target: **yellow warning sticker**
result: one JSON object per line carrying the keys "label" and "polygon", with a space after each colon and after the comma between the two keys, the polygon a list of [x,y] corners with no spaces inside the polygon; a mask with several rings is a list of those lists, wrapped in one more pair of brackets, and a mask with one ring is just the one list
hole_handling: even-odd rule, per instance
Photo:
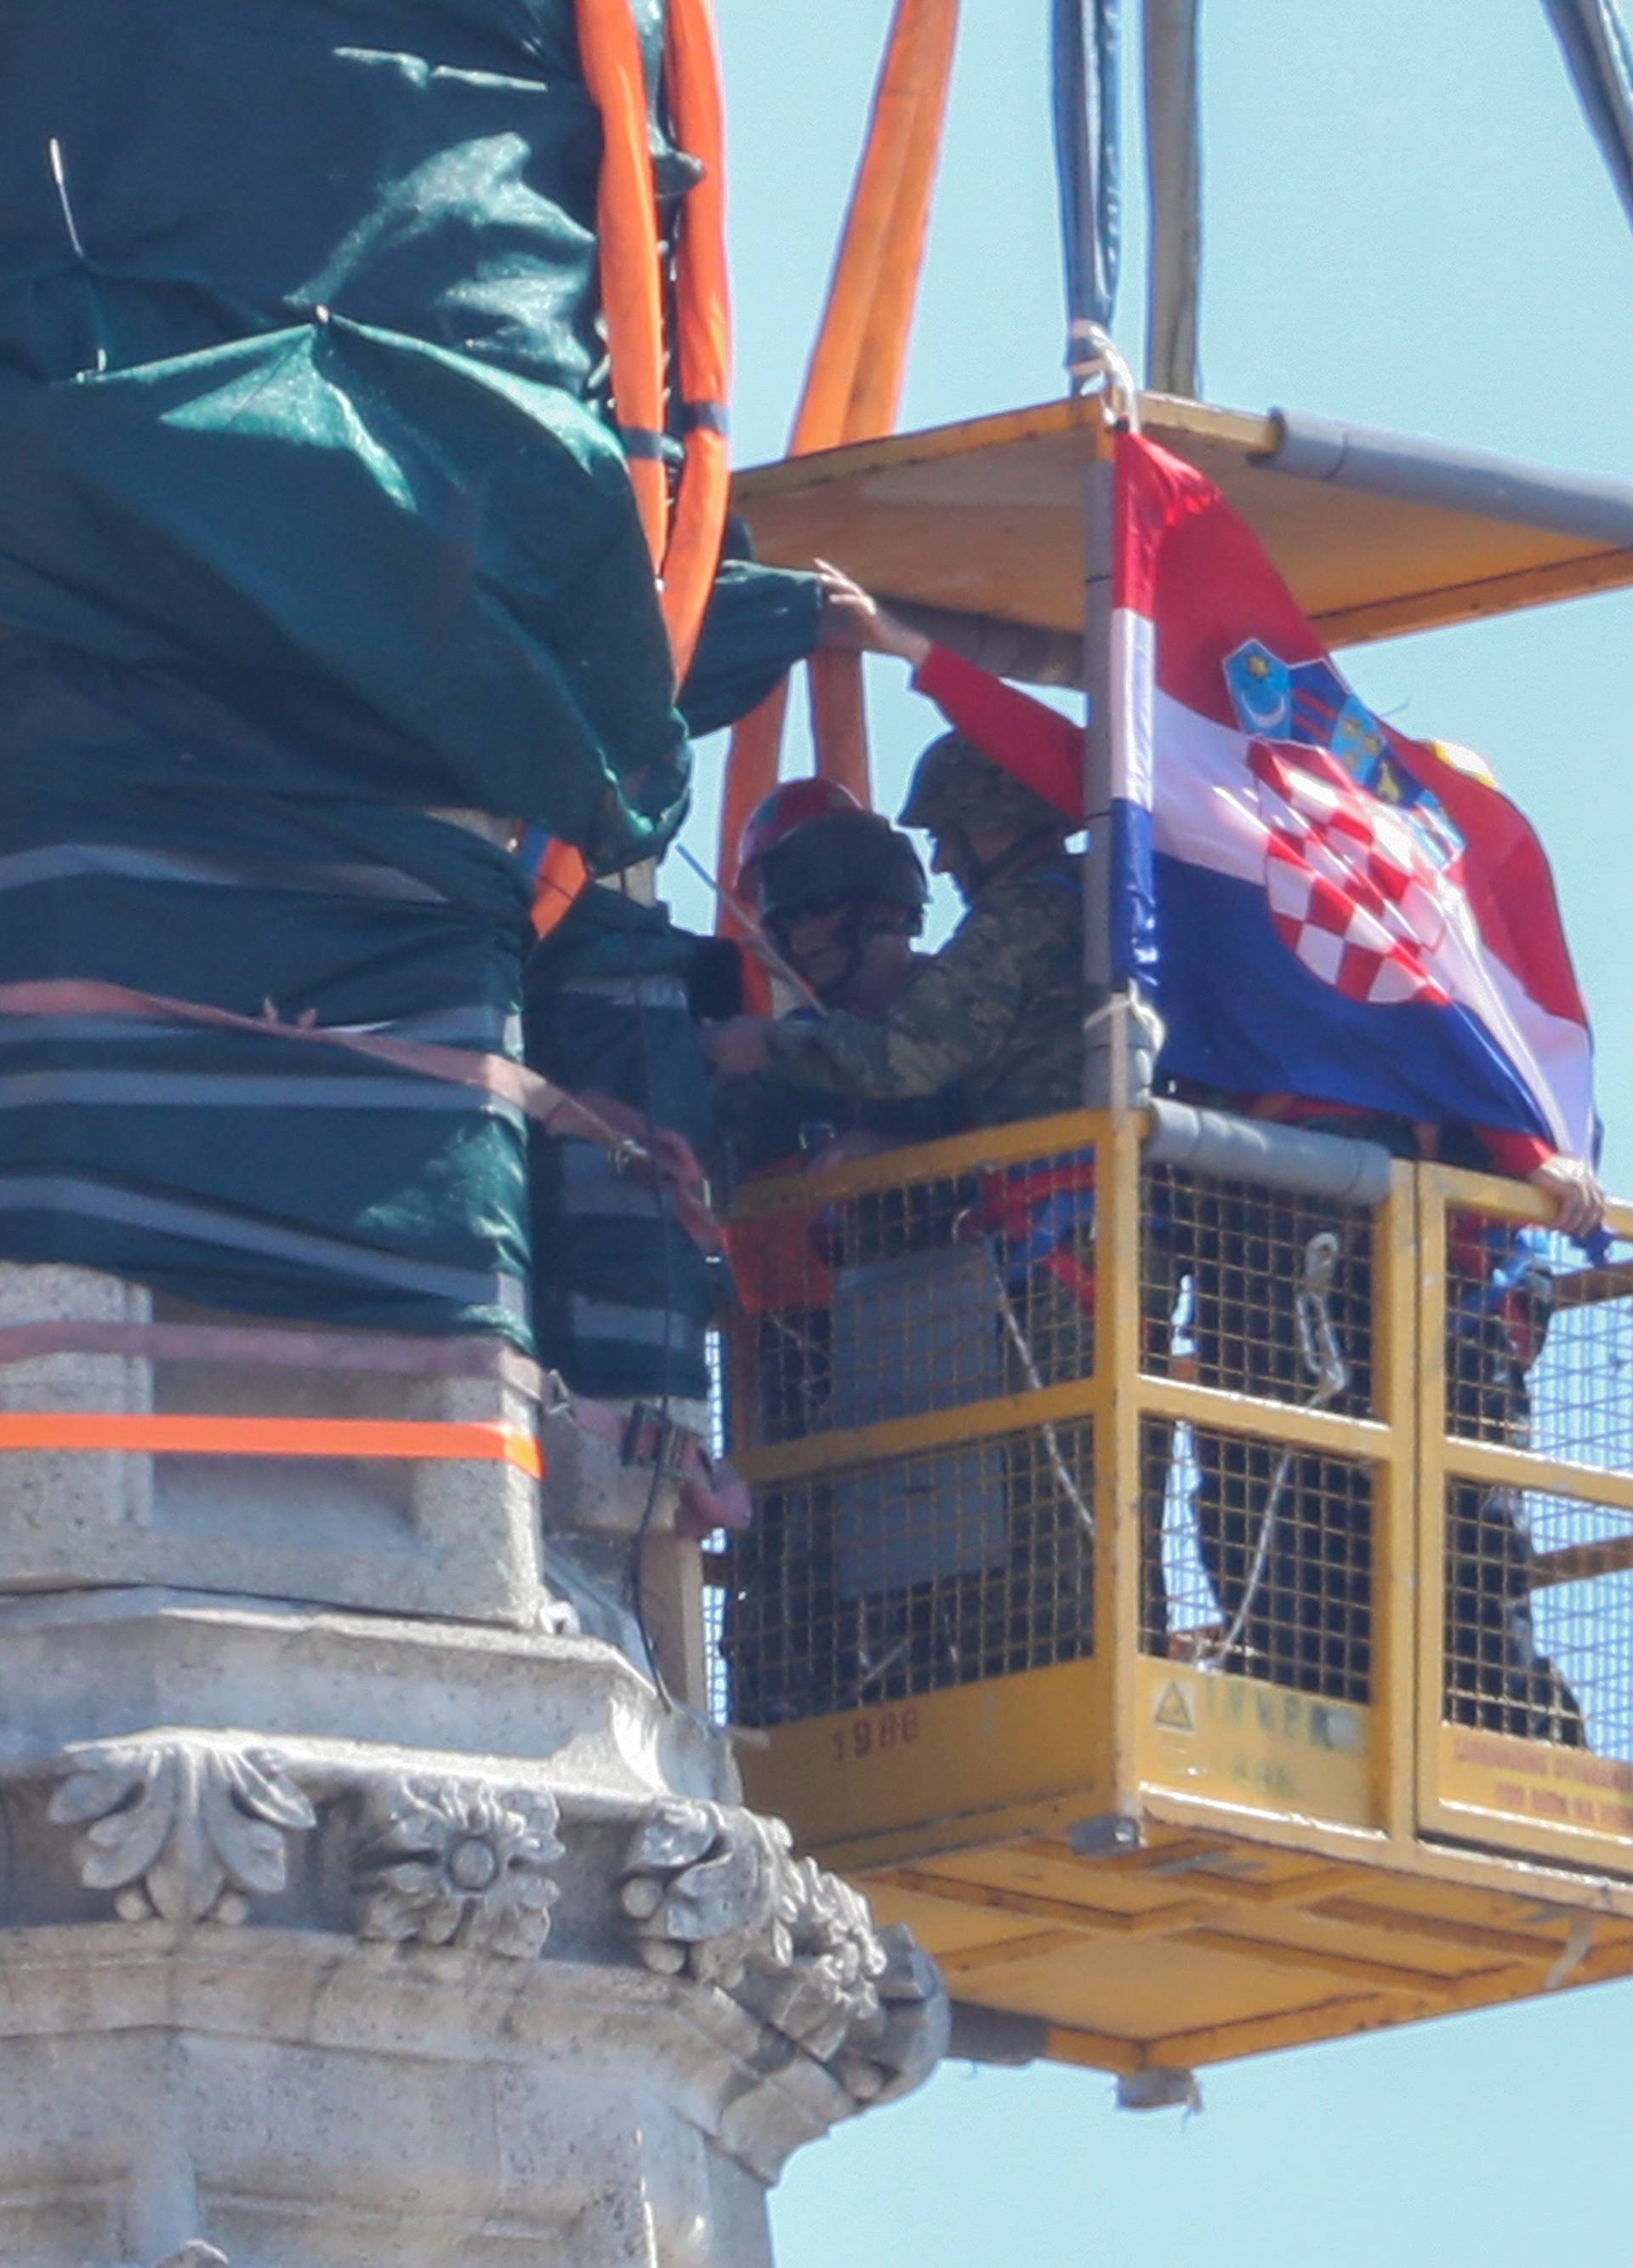
{"label": "yellow warning sticker", "polygon": [[1153,1712],[1153,1720],[1157,1726],[1168,1730],[1189,1734],[1195,1732],[1195,1720],[1188,1697],[1184,1688],[1176,1681],[1172,1681],[1159,1692]]}

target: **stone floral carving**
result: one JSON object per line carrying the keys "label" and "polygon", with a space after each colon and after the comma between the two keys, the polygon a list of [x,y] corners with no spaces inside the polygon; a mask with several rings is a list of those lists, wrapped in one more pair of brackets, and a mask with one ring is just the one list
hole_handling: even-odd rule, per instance
{"label": "stone floral carving", "polygon": [[792,1958],[791,1925],[798,1911],[788,1829],[782,1822],[702,1802],[676,1800],[656,1804],[637,1830],[629,1854],[620,1899],[635,1924],[640,1957],[648,1968],[663,1974],[684,1974],[731,1989],[738,1984],[752,1962],[783,1969]]}
{"label": "stone floral carving", "polygon": [[905,1929],[878,1930],[865,1898],[811,1860],[794,1861],[788,1831],[782,1822],[701,1802],[667,1801],[655,1806],[637,1831],[629,1852],[621,1896],[648,1968],[722,1986],[762,2021],[830,2069],[858,2102],[905,2093],[928,2075],[945,2051],[951,2015],[938,1971]]}
{"label": "stone floral carving", "polygon": [[439,1946],[474,1947],[504,1957],[536,1957],[548,1936],[551,1905],[560,1893],[547,1871],[564,1849],[555,1832],[560,1811],[554,1797],[518,1790],[497,1790],[479,1783],[432,1781],[396,1776],[371,1792],[366,1836],[354,1862],[359,1933],[366,1938]]}
{"label": "stone floral carving", "polygon": [[[157,2264],[157,2268],[232,2268],[228,2256],[214,2246],[201,2240],[194,2240]],[[85,2263],[82,2268],[93,2268],[93,2264]]]}
{"label": "stone floral carving", "polygon": [[48,1816],[58,1824],[86,1824],[75,1847],[79,1879],[88,1889],[114,1891],[115,1910],[123,1918],[236,1924],[246,1918],[251,1897],[281,1892],[288,1880],[288,1836],[316,1825],[313,1808],[269,1751],[236,1749],[188,1738],[96,1744],[70,1753],[70,1775],[51,1800]]}

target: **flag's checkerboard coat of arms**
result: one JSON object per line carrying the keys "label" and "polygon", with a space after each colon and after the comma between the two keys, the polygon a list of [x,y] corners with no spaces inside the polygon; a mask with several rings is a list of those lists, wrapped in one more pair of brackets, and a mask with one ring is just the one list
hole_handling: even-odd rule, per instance
{"label": "flag's checkerboard coat of arms", "polygon": [[1253,737],[1249,757],[1266,841],[1264,881],[1276,932],[1310,971],[1351,998],[1382,1004],[1416,999],[1442,1003],[1447,996],[1427,966],[1445,931],[1447,894],[1462,846],[1440,803],[1400,767],[1379,724],[1327,662],[1287,665],[1258,641],[1249,641],[1225,659],[1225,676],[1239,725]]}

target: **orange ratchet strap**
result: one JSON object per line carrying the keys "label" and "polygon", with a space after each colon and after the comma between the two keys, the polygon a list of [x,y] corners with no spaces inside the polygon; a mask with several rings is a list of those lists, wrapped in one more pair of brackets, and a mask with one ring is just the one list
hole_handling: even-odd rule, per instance
{"label": "orange ratchet strap", "polygon": [[141,1413],[25,1412],[0,1414],[0,1451],[56,1450],[303,1457],[506,1462],[535,1479],[543,1477],[544,1462],[537,1440],[520,1429],[484,1423],[180,1416]]}

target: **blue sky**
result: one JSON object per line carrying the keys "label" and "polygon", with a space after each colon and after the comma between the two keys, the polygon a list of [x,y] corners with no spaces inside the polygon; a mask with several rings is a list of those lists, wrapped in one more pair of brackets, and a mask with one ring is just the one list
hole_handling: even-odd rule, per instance
{"label": "blue sky", "polygon": [[[1581,117],[1540,0],[1218,0],[1205,11],[1204,393],[1231,407],[1293,406],[1633,480],[1633,237]],[[858,2122],[796,2161],[774,2203],[781,2267],[1136,2268],[1195,2255],[1210,2266],[1528,2268],[1556,2256],[1619,2264],[1633,2250],[1622,2230],[1626,2082],[1621,2043],[1633,2006],[1626,1985],[1225,2069],[1209,2078],[1203,2117],[1120,2115],[1095,2073],[946,2071],[914,2102]],[[1476,747],[1536,821],[1551,853],[1598,1038],[1609,1180],[1633,1189],[1633,977],[1626,939],[1633,596],[1613,595],[1364,650],[1347,665],[1363,696],[1409,730]],[[738,320],[737,455],[745,463],[780,453],[813,330],[888,11],[887,0],[718,0],[729,88]],[[923,425],[1057,394],[1062,326],[1048,122],[1045,0],[965,0],[966,29],[904,423]],[[892,805],[934,716],[881,664],[873,712],[880,801]],[[1131,148],[1120,341],[1137,360],[1143,325],[1143,222],[1138,146]],[[711,854],[717,746],[704,745],[694,847]],[[701,895],[670,873],[678,910],[702,920]]]}

